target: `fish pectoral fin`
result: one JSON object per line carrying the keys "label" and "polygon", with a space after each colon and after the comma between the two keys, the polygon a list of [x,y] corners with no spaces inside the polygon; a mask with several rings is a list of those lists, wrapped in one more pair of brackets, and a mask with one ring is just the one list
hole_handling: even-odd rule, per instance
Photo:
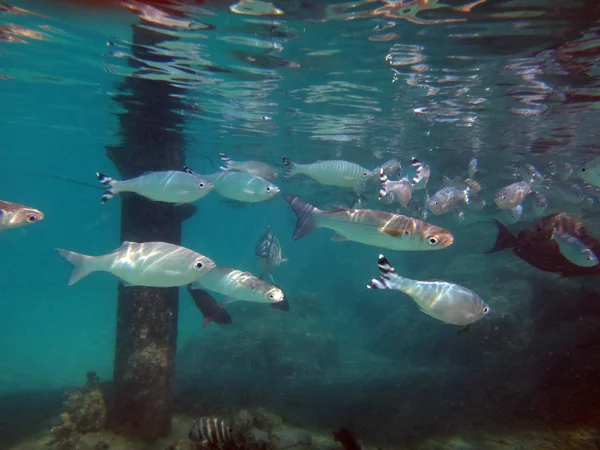
{"label": "fish pectoral fin", "polygon": [[355,186],[354,190],[356,194],[360,195],[360,194],[364,193],[365,189],[365,183],[361,183],[356,186]]}
{"label": "fish pectoral fin", "polygon": [[282,262],[287,262],[290,260],[288,258],[284,258],[279,262],[284,263]]}
{"label": "fish pectoral fin", "polygon": [[345,237],[337,233],[332,236],[331,241],[336,242],[341,242],[349,240]]}
{"label": "fish pectoral fin", "polygon": [[212,318],[208,317],[206,317],[204,318],[203,327],[209,326],[207,325],[210,324],[212,322]]}
{"label": "fish pectoral fin", "polygon": [[273,274],[269,274],[269,277],[272,282],[275,283],[275,281],[272,275]]}

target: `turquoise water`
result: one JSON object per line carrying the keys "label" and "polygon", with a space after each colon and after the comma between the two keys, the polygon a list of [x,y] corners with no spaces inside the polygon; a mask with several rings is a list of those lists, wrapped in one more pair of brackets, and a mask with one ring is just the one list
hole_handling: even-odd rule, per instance
{"label": "turquoise water", "polygon": [[[158,6],[172,16],[192,21],[191,28],[143,23],[148,31],[177,38],[149,49],[173,61],[136,70],[127,64],[132,52],[132,25],[140,23],[138,6],[19,1],[11,4],[26,11],[0,7],[0,168],[3,200],[38,208],[46,214],[42,223],[2,232],[0,343],[0,396],[8,407],[0,409],[0,447],[6,448],[30,435],[48,432],[50,423],[61,411],[61,392],[84,384],[86,371],[95,371],[102,380],[112,380],[117,314],[117,278],[98,272],[67,288],[70,267],[53,249],[64,248],[90,255],[106,254],[120,245],[120,198],[103,205],[95,171],[120,177],[105,148],[121,141],[119,117],[125,110],[115,101],[125,77],[157,79],[176,87],[186,164],[198,173],[212,173],[220,164],[219,151],[238,161],[256,159],[270,163],[283,174],[282,156],[302,164],[322,159],[344,159],[372,169],[395,157],[409,170],[413,155],[431,165],[430,196],[443,186],[443,177],[463,176],[472,157],[478,157],[484,210],[465,210],[465,220],[429,214],[427,221],[453,232],[453,246],[435,252],[400,252],[349,242],[331,242],[332,231],[318,230],[301,240],[291,241],[296,219],[281,195],[261,203],[241,204],[225,200],[215,192],[195,203],[199,211],[183,224],[182,244],[224,265],[260,274],[253,247],[269,225],[280,242],[286,261],[272,274],[291,302],[288,313],[248,302],[225,304],[233,324],[202,326],[203,318],[184,288],[180,291],[176,370],[177,411],[194,417],[232,407],[267,407],[295,426],[326,431],[353,423],[370,448],[413,448],[430,438],[460,436],[478,448],[492,448],[506,430],[580,430],[599,425],[593,407],[600,398],[597,381],[600,314],[597,276],[568,279],[532,267],[509,252],[483,255],[494,243],[497,232],[490,219],[511,220],[494,205],[494,193],[516,180],[513,166],[532,164],[548,177],[557,164],[568,161],[576,171],[598,155],[598,5],[594,2],[487,1],[465,9],[432,9],[436,2],[404,2],[421,13],[397,16],[383,8],[400,2],[358,2],[354,8],[339,2],[275,2],[282,15],[251,15],[232,12],[229,2],[184,3]],[[417,280],[441,279],[467,286],[484,298],[493,311],[465,333],[423,314],[408,297],[393,291],[368,291],[365,284],[378,275],[378,254],[384,253],[400,274]],[[574,176],[565,188],[555,175],[544,193],[550,201],[546,214],[565,211],[581,219],[593,236],[600,236],[598,193],[592,187],[579,204],[558,191],[583,182]],[[319,207],[350,206],[356,196],[352,189],[324,186],[302,175],[275,181],[284,194],[294,194]],[[378,182],[367,183],[368,208],[396,211],[377,200]],[[519,225],[531,224],[530,196]],[[565,442],[552,448],[580,448]],[[414,195],[422,203],[423,190]]]}

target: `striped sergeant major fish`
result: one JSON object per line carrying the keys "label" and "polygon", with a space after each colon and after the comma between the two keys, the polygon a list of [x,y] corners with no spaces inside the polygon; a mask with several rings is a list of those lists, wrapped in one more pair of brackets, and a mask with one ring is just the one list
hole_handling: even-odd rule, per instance
{"label": "striped sergeant major fish", "polygon": [[191,441],[200,443],[200,448],[207,448],[214,447],[218,448],[231,443],[234,441],[234,436],[233,429],[229,423],[223,419],[216,417],[203,417],[195,421],[188,433],[188,437]]}

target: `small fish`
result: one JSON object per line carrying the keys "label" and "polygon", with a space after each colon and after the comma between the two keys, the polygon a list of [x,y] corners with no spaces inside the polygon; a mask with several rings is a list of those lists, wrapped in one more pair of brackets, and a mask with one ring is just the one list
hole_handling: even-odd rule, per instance
{"label": "small fish", "polygon": [[342,187],[354,188],[359,193],[363,191],[365,182],[373,176],[373,172],[354,163],[341,160],[318,161],[311,164],[297,164],[284,157],[283,162],[286,167],[286,171],[285,178],[289,178],[297,174],[304,174],[312,178],[316,181],[324,185],[330,185]]}
{"label": "small fish", "polygon": [[379,279],[374,279],[366,286],[371,289],[394,289],[403,292],[411,297],[424,313],[443,322],[455,325],[463,326],[471,324],[480,320],[491,311],[489,307],[476,293],[465,287],[455,284],[442,281],[419,281],[400,277],[384,256],[380,255],[378,261],[378,266],[383,275]]}
{"label": "small fish", "polygon": [[249,173],[237,171],[222,171],[203,176],[210,180],[218,194],[224,197],[242,202],[253,203],[264,201],[270,199],[279,193],[280,189],[276,186],[268,181],[258,176]]}
{"label": "small fish", "polygon": [[468,165],[467,173],[470,178],[473,178],[477,172],[478,164],[478,159],[474,156],[470,161]]}
{"label": "small fish", "polygon": [[102,203],[106,203],[115,196],[123,192],[132,192],[150,199],[157,201],[173,203],[190,203],[200,199],[209,194],[214,187],[207,179],[195,173],[186,171],[172,171],[148,172],[138,177],[126,180],[115,180],[101,173],[96,173],[97,178],[106,189],[102,197]]}
{"label": "small fish", "polygon": [[460,210],[455,210],[455,219],[460,223],[464,222],[466,218],[466,215],[464,211]]}
{"label": "small fish", "polygon": [[69,287],[93,272],[101,271],[110,273],[120,279],[125,286],[173,287],[186,285],[206,275],[216,267],[214,261],[207,257],[184,247],[164,242],[150,242],[138,243],[125,241],[119,248],[109,254],[98,256],[89,256],[61,249],[56,249],[61,256],[74,266],[68,283]]}
{"label": "small fish", "polygon": [[539,217],[543,216],[548,206],[547,198],[542,194],[538,192],[535,192],[535,196],[533,201],[532,210],[534,216]]}
{"label": "small fish", "polygon": [[414,157],[411,159],[411,164],[416,170],[415,177],[412,178],[413,188],[414,190],[424,189],[427,185],[430,175],[430,168],[427,164]]}
{"label": "small fish", "polygon": [[555,186],[556,191],[560,194],[561,198],[566,201],[573,204],[578,204],[584,201],[587,197],[587,195],[583,188],[577,183],[562,183]]}
{"label": "small fish", "polygon": [[464,180],[464,182],[469,188],[471,192],[477,193],[481,191],[481,187],[479,183],[471,178],[468,178]]}
{"label": "small fish", "polygon": [[383,169],[385,175],[389,177],[396,176],[399,172],[401,168],[401,162],[396,159],[391,159],[383,164],[372,171],[374,173],[379,173]]}
{"label": "small fish", "polygon": [[571,176],[573,172],[573,168],[572,167],[569,163],[565,162],[560,162],[556,168],[556,173],[561,181],[565,181],[569,179]]}
{"label": "small fish", "polygon": [[519,175],[522,181],[529,183],[533,187],[538,187],[543,185],[546,179],[544,175],[539,172],[536,167],[530,164],[523,164],[519,169]]}
{"label": "small fish", "polygon": [[218,324],[227,325],[232,323],[232,319],[222,304],[218,302],[206,291],[199,289],[192,289],[191,284],[187,284],[187,289],[191,296],[195,304],[204,317],[204,322],[203,326],[206,327],[209,323],[213,322]]}
{"label": "small fish", "polygon": [[515,222],[519,221],[523,214],[523,210],[524,210],[522,205],[518,205],[510,210],[509,209],[512,220]]}
{"label": "small fish", "polygon": [[259,278],[264,279],[264,277],[268,275],[273,282],[275,282],[271,274],[282,262],[288,261],[287,259],[283,258],[280,243],[271,231],[270,226],[259,240],[255,248],[255,254],[258,260],[261,270],[261,274]]}
{"label": "small fish", "polygon": [[201,448],[221,448],[227,445],[233,445],[234,439],[234,431],[231,425],[226,420],[216,417],[203,417],[195,421],[188,433],[188,437],[191,441],[200,443]]}
{"label": "small fish", "polygon": [[558,244],[561,254],[567,259],[574,264],[581,267],[593,267],[598,265],[599,261],[597,255],[588,247],[575,237],[567,233],[562,233],[554,231],[551,238]]}
{"label": "small fish", "polygon": [[457,204],[461,201],[468,205],[470,201],[469,196],[470,187],[468,187],[464,190],[460,190],[453,186],[447,186],[436,192],[429,200],[426,207],[435,215],[442,215],[456,208]]}
{"label": "small fish", "polygon": [[600,187],[600,158],[597,158],[582,166],[578,170],[578,177],[596,187]]}
{"label": "small fish", "polygon": [[329,211],[323,211],[294,196],[284,195],[284,199],[289,203],[297,217],[297,223],[293,236],[293,240],[297,240],[307,235],[318,228],[328,228],[336,232],[332,241],[341,241],[348,240],[369,245],[395,250],[416,251],[438,250],[453,244],[453,236],[449,231],[414,218],[377,210],[352,210],[340,207]]}
{"label": "small fish", "polygon": [[382,199],[389,204],[396,200],[405,208],[411,200],[413,187],[410,181],[406,177],[398,181],[389,181],[382,167],[379,173],[379,179],[381,184],[381,188],[379,192],[379,199]]}
{"label": "small fish", "polygon": [[278,177],[278,173],[273,168],[273,167],[266,163],[258,161],[246,161],[240,162],[231,160],[225,153],[219,153],[224,165],[219,168],[224,171],[232,170],[244,172],[260,177],[268,181],[273,181]]}
{"label": "small fish", "polygon": [[519,181],[511,184],[500,189],[495,196],[495,202],[500,209],[510,209],[514,208],[522,203],[525,196],[531,192],[531,185],[525,181]]}
{"label": "small fish", "polygon": [[40,211],[33,208],[18,204],[0,200],[0,232],[7,229],[18,228],[33,224],[44,219],[44,214]]}
{"label": "small fish", "polygon": [[285,296],[282,290],[276,286],[272,285],[248,272],[243,272],[239,270],[221,266],[216,266],[202,278],[192,284],[191,289],[206,289],[223,295],[233,300],[238,300],[261,303],[275,303],[283,301]]}
{"label": "small fish", "polygon": [[359,440],[354,431],[348,428],[344,427],[337,431],[333,431],[333,435],[334,441],[339,442],[342,444],[345,450],[365,450],[364,444]]}

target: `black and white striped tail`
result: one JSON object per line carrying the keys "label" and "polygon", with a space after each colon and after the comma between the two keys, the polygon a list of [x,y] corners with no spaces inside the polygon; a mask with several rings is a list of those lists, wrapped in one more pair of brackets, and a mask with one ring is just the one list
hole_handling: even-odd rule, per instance
{"label": "black and white striped tail", "polygon": [[384,172],[383,168],[381,168],[380,171],[379,175],[379,179],[381,184],[381,188],[379,192],[379,199],[381,199],[386,196],[388,192],[387,189],[387,185],[388,179]]}
{"label": "black and white striped tail", "polygon": [[286,179],[294,175],[294,163],[286,157],[282,157],[282,161],[285,166],[285,173],[283,177],[285,179]]}
{"label": "black and white striped tail", "polygon": [[96,175],[99,181],[102,185],[106,187],[106,189],[103,194],[101,200],[103,204],[107,202],[111,199],[116,195],[112,188],[115,180],[101,173],[97,172]]}
{"label": "black and white striped tail", "polygon": [[372,279],[370,283],[367,286],[367,288],[372,289],[393,289],[390,285],[390,281],[389,274],[396,274],[396,272],[389,262],[383,255],[379,255],[378,262],[378,267],[382,274],[381,278]]}
{"label": "black and white striped tail", "polygon": [[231,164],[231,160],[225,153],[221,152],[220,155],[223,164],[220,168],[220,170],[227,171],[231,169],[230,164]]}
{"label": "black and white striped tail", "polygon": [[413,186],[419,183],[424,177],[423,172],[422,174],[423,167],[421,163],[417,158],[413,157],[411,160],[411,165],[416,168],[416,173],[415,177],[412,178],[412,182]]}

